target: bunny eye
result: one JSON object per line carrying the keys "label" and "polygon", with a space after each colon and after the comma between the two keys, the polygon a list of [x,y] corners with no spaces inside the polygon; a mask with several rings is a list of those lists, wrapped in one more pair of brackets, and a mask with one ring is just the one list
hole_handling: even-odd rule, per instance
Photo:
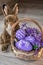
{"label": "bunny eye", "polygon": [[5,4],[3,4],[2,8],[3,6],[3,11],[6,5],[7,4]]}

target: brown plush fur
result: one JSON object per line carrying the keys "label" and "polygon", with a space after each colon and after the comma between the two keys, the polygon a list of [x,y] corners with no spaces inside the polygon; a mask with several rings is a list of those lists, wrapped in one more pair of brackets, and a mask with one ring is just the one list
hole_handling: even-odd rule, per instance
{"label": "brown plush fur", "polygon": [[[12,26],[18,19],[17,15],[18,13],[18,6],[17,2],[12,10],[11,10],[9,6],[8,5],[4,5],[4,6],[2,10],[5,17],[4,26],[4,30],[0,38],[0,45],[2,45],[1,49],[2,51],[6,51],[7,50],[9,45],[10,45],[10,40],[11,36],[10,33],[10,29],[9,32],[6,30],[8,27],[9,24],[12,28]],[[19,25],[17,25],[16,28],[17,30],[19,27]]]}

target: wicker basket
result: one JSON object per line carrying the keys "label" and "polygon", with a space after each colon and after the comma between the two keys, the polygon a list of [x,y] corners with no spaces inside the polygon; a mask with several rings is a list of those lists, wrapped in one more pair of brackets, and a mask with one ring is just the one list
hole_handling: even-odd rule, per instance
{"label": "wicker basket", "polygon": [[[34,50],[29,52],[25,52],[17,49],[14,45],[13,43],[15,38],[15,34],[16,30],[15,32],[16,28],[16,27],[20,22],[25,21],[32,22],[36,24],[39,28],[42,33],[42,37],[43,36],[43,32],[42,28],[38,22],[32,19],[28,18],[23,18],[25,19],[21,19],[19,20],[13,25],[12,30],[11,43],[12,48],[14,53],[16,56],[17,57],[21,59],[28,60],[36,60],[40,58],[42,54],[43,50],[43,48],[41,48],[39,49],[37,54],[36,55]],[[43,37],[42,38],[43,40]]]}

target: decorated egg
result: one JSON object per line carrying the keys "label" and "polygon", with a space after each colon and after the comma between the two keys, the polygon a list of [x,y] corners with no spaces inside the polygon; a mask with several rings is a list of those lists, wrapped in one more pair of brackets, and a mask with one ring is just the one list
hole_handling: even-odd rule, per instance
{"label": "decorated egg", "polygon": [[31,51],[32,49],[32,45],[30,44],[31,43],[25,40],[21,40],[16,43],[15,44],[16,47],[21,50],[26,51]]}
{"label": "decorated egg", "polygon": [[28,36],[24,39],[29,42],[33,45],[35,44],[35,38],[32,36]]}
{"label": "decorated egg", "polygon": [[20,29],[18,30],[17,30],[16,34],[16,38],[19,40],[23,39],[24,37],[25,39],[26,33],[24,29]]}

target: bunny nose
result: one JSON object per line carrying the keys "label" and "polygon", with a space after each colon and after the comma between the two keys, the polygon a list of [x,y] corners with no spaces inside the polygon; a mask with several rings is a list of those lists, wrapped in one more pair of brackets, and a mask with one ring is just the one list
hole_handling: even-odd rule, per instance
{"label": "bunny nose", "polygon": [[12,26],[14,23],[12,22],[8,23]]}

